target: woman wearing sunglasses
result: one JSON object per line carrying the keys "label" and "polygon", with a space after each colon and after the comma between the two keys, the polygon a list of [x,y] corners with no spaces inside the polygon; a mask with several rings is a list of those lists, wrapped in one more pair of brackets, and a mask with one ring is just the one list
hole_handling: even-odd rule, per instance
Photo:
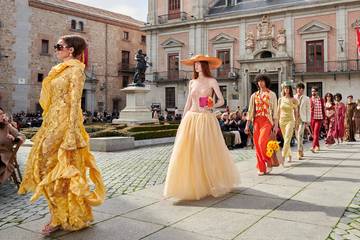
{"label": "woman wearing sunglasses", "polygon": [[[83,119],[81,107],[81,99],[85,78],[84,70],[85,65],[78,59],[82,58],[86,45],[85,40],[77,35],[62,36],[54,47],[56,56],[62,63],[53,67],[42,83],[42,88],[39,102],[43,110],[43,123],[33,139],[34,143],[27,161],[24,179],[19,190],[20,195],[30,191],[35,192],[30,201],[35,202],[42,194],[47,199],[51,217],[50,222],[43,227],[42,232],[46,236],[59,229],[72,231],[81,229],[88,226],[93,219],[91,206],[99,205],[104,201],[105,189],[100,172],[96,165],[95,160],[89,149],[89,138],[83,125]],[[91,180],[95,186],[94,190],[90,190],[87,178],[87,169]]]}

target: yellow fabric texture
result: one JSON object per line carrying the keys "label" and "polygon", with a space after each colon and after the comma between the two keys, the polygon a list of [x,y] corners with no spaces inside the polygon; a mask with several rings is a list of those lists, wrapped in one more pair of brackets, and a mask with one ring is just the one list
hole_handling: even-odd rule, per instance
{"label": "yellow fabric texture", "polygon": [[297,101],[293,98],[281,97],[279,100],[280,115],[279,124],[283,136],[284,142],[282,152],[282,156],[285,158],[291,156],[291,147],[290,145],[292,137],[294,133],[295,126],[295,122],[294,109],[296,109],[298,105]]}
{"label": "yellow fabric texture", "polygon": [[[95,160],[89,149],[89,137],[83,125],[83,119],[81,107],[81,99],[85,78],[84,70],[85,66],[79,60],[69,60],[54,66],[43,82],[40,98],[40,104],[43,109],[43,122],[41,127],[33,138],[34,143],[27,161],[24,177],[18,193],[23,194],[30,191],[34,193],[30,201],[35,202],[42,194],[47,199],[51,217],[51,226],[60,226],[66,230],[78,230],[87,226],[93,219],[91,207],[102,204],[105,196],[105,187],[99,170],[96,165]],[[95,186],[91,192],[88,182],[87,175]]]}
{"label": "yellow fabric texture", "polygon": [[179,127],[168,169],[165,185],[164,195],[167,197],[173,197],[179,200],[198,200],[209,195],[216,197],[226,194],[239,184],[239,174],[231,155],[226,146],[218,121],[213,113],[207,112],[187,112]]}

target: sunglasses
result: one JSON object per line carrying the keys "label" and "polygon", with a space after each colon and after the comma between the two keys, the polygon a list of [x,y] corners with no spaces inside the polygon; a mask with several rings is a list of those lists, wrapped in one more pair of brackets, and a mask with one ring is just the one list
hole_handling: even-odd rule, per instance
{"label": "sunglasses", "polygon": [[54,44],[54,49],[58,51],[61,51],[65,48],[69,48],[60,44],[56,44],[55,46]]}

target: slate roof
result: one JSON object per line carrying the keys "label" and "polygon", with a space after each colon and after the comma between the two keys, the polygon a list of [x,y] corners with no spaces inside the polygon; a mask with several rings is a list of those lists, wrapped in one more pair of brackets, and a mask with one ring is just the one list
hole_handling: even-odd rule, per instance
{"label": "slate roof", "polygon": [[226,6],[227,0],[218,0],[210,9],[208,14],[209,16],[214,15],[230,13],[236,12],[243,13],[247,13],[273,10],[281,8],[301,6],[310,5],[316,3],[325,3],[333,1],[340,1],[338,0],[232,0],[236,3],[230,6]]}

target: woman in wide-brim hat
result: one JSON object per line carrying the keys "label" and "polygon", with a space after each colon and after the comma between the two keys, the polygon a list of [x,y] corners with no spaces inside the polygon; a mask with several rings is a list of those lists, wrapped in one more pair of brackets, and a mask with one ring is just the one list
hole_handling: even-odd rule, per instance
{"label": "woman in wide-brim hat", "polygon": [[290,144],[294,133],[295,126],[298,116],[298,101],[294,98],[293,91],[293,81],[286,81],[282,83],[282,95],[278,101],[278,107],[279,125],[283,136],[284,142],[282,151],[282,155],[284,159],[288,158],[289,163],[292,161],[291,148]]}
{"label": "woman in wide-brim hat", "polygon": [[[225,194],[238,185],[239,177],[237,169],[227,148],[217,119],[212,109],[224,105],[224,100],[216,80],[211,75],[210,68],[215,69],[221,66],[221,60],[217,58],[201,55],[197,55],[191,58],[181,61],[184,65],[193,66],[193,78],[189,83],[189,91],[184,111],[184,116],[179,127],[170,161],[165,184],[164,195],[167,197],[173,197],[179,200],[198,200],[210,195],[217,197]],[[214,103],[212,96],[215,94],[218,100]]]}

